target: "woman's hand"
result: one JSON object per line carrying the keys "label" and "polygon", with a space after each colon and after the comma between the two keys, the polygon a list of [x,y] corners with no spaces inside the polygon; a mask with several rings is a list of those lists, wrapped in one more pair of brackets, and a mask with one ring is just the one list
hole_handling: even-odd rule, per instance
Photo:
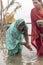
{"label": "woman's hand", "polygon": [[30,45],[26,43],[24,46],[30,50],[31,52],[32,50],[32,49]]}
{"label": "woman's hand", "polygon": [[31,46],[27,43],[25,42],[21,42],[21,45],[23,45],[31,51],[32,51],[32,50]]}
{"label": "woman's hand", "polygon": [[41,28],[43,27],[43,20],[37,20],[36,23],[37,21],[37,25],[40,29]]}

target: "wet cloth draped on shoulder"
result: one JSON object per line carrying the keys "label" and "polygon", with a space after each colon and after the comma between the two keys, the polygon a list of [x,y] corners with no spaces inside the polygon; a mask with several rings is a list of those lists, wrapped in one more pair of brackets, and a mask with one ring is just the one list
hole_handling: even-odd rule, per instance
{"label": "wet cloth draped on shoulder", "polygon": [[7,49],[11,50],[12,49],[16,48],[17,44],[19,44],[24,38],[23,32],[22,34],[18,29],[18,26],[25,20],[21,19],[18,19],[16,22],[12,23],[8,30],[7,29],[6,36],[6,45]]}

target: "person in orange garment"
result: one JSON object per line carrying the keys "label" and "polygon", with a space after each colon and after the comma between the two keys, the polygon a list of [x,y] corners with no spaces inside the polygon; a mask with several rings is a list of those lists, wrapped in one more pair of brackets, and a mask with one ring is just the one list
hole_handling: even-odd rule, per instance
{"label": "person in orange garment", "polygon": [[34,7],[31,11],[31,16],[32,28],[32,35],[34,36],[31,37],[31,41],[32,45],[36,48],[37,52],[38,57],[39,56],[43,56],[43,5],[41,0],[32,0],[33,2]]}

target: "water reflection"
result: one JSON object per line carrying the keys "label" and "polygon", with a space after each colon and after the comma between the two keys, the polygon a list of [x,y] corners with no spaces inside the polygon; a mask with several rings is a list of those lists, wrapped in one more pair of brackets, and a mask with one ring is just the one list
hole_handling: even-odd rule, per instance
{"label": "water reflection", "polygon": [[36,53],[32,51],[33,52],[31,52],[24,48],[23,53],[22,51],[22,55],[20,54],[13,56],[8,56],[8,54],[6,54],[6,51],[4,54],[3,50],[0,50],[0,57],[1,61],[0,59],[0,65],[43,65],[43,57],[37,57]]}
{"label": "water reflection", "polygon": [[24,64],[20,61],[22,60],[21,54],[19,54],[15,56],[11,56],[7,57],[6,61],[6,65],[22,65]]}

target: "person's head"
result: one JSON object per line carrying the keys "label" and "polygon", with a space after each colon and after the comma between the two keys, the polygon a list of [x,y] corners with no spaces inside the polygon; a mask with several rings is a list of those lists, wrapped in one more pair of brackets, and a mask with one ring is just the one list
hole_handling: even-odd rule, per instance
{"label": "person's head", "polygon": [[33,2],[33,6],[34,4],[35,8],[40,9],[42,6],[42,0],[32,0]]}
{"label": "person's head", "polygon": [[22,31],[25,25],[25,21],[23,19],[19,19],[16,21],[16,25],[19,31]]}
{"label": "person's head", "polygon": [[18,27],[18,28],[21,32],[23,30],[25,25],[25,21],[23,21]]}

